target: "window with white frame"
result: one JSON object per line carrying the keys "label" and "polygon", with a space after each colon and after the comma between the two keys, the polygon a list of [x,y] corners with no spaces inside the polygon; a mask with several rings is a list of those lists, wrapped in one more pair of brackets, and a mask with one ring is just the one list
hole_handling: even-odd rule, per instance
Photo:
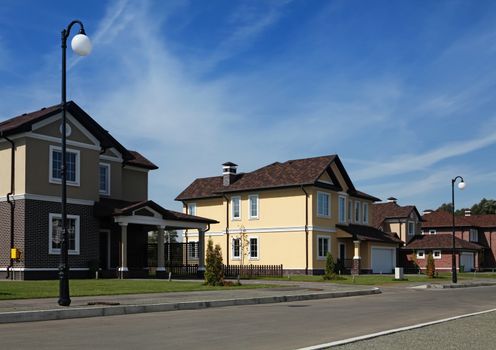
{"label": "window with white frame", "polygon": [[240,220],[241,218],[241,200],[239,196],[237,196],[231,198],[231,205],[232,219],[235,220]]}
{"label": "window with white frame", "polygon": [[409,236],[411,236],[415,235],[415,222],[409,221],[408,223],[408,227],[407,231]]}
{"label": "window with white frame", "polygon": [[417,259],[425,259],[425,252],[424,250],[420,250],[416,252],[416,255]]}
{"label": "window with white frame", "polygon": [[[63,234],[62,229],[62,218],[61,214],[49,213],[49,254],[60,254],[61,243]],[[72,255],[78,255],[80,248],[80,217],[75,215],[67,215],[68,245],[68,253]]]}
{"label": "window with white frame", "polygon": [[472,242],[478,242],[478,230],[476,229],[470,229],[469,234],[469,240]]}
{"label": "window with white frame", "polygon": [[434,250],[433,253],[433,258],[436,259],[441,259],[442,255],[441,254],[441,250]]}
{"label": "window with white frame", "polygon": [[[66,162],[67,166],[66,171],[66,179],[68,185],[79,186],[80,178],[80,152],[77,150],[67,149],[66,156]],[[62,169],[62,152],[60,147],[56,146],[50,146],[49,167],[49,182],[58,184],[61,183],[62,177],[61,171]]]}
{"label": "window with white frame", "polygon": [[188,254],[189,258],[196,259],[198,259],[198,242],[190,242],[192,241],[188,242]]}
{"label": "window with white frame", "polygon": [[100,194],[105,195],[110,195],[110,164],[104,163],[100,163],[99,166],[99,190]]}
{"label": "window with white frame", "polygon": [[233,238],[232,241],[232,258],[235,259],[240,259],[241,257],[241,239],[239,238]]}
{"label": "window with white frame", "polygon": [[368,224],[368,215],[369,217],[368,210],[368,203],[363,203],[362,208],[362,217],[363,221],[361,221],[365,224]]}
{"label": "window with white frame", "polygon": [[318,192],[317,197],[317,215],[321,217],[330,217],[330,194],[328,193],[322,192]]}
{"label": "window with white frame", "polygon": [[345,223],[346,221],[346,197],[344,196],[339,196],[338,201],[339,201],[338,206],[339,215],[338,215],[340,224],[341,223]]}
{"label": "window with white frame", "polygon": [[360,221],[360,209],[361,203],[359,201],[355,201],[355,219],[354,217],[355,223],[359,223]]}
{"label": "window with white frame", "polygon": [[437,232],[435,229],[430,229],[429,232],[430,235],[434,235],[438,233]]}
{"label": "window with white frame", "polygon": [[348,222],[351,223],[353,218],[353,203],[351,199],[349,199],[348,202]]}
{"label": "window with white frame", "polygon": [[317,238],[318,242],[317,253],[317,257],[320,259],[325,259],[327,255],[328,252],[330,252],[330,241],[329,237],[318,236]]}
{"label": "window with white frame", "polygon": [[258,259],[259,257],[259,249],[258,238],[254,237],[250,237],[252,238],[249,238],[249,246],[250,250],[249,255],[250,253],[250,259]]}
{"label": "window with white frame", "polygon": [[196,203],[188,203],[187,210],[188,210],[188,214],[191,215],[196,215]]}
{"label": "window with white frame", "polygon": [[257,195],[249,195],[249,218],[252,219],[258,219],[259,217],[259,196]]}

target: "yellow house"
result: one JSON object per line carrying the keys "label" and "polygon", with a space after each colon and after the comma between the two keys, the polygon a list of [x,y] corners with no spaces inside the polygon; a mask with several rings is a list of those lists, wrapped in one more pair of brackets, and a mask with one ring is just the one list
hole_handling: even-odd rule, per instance
{"label": "yellow house", "polygon": [[[237,174],[237,165],[230,162],[223,164],[223,172],[221,176],[195,179],[175,200],[182,201],[184,213],[215,219],[219,224],[212,224],[205,236],[221,247],[224,264],[229,265],[283,265],[284,273],[322,274],[325,268],[326,255],[329,251],[335,259],[339,259],[343,271],[358,272],[391,273],[396,265],[397,249],[401,241],[394,235],[375,228],[370,224],[372,205],[378,198],[356,190],[342,163],[337,155],[324,156],[273,163],[251,172]],[[188,242],[198,241],[198,233],[186,231],[184,239]]]}

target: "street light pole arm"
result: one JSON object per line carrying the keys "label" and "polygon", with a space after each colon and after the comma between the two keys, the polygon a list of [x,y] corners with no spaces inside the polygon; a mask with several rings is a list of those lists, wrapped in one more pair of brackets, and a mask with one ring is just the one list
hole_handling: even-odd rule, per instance
{"label": "street light pole arm", "polygon": [[68,36],[69,38],[70,32],[74,24],[79,24],[80,28],[79,34],[86,34],[85,32],[83,23],[79,20],[73,20],[67,27],[66,29],[63,29],[62,33],[62,37],[63,47],[67,47],[65,46]]}
{"label": "street light pole arm", "polygon": [[459,180],[460,178],[461,182],[464,182],[464,180],[462,176],[456,176],[456,177],[452,179],[452,184],[454,184],[458,178]]}

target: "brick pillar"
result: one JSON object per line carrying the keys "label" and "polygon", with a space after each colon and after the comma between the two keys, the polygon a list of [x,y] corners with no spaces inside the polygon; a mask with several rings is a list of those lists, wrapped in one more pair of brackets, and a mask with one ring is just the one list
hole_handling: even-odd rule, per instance
{"label": "brick pillar", "polygon": [[354,241],[353,240],[354,245],[354,249],[353,264],[351,271],[351,274],[354,275],[359,275],[360,273],[360,263],[361,259],[360,252],[360,241],[358,240]]}

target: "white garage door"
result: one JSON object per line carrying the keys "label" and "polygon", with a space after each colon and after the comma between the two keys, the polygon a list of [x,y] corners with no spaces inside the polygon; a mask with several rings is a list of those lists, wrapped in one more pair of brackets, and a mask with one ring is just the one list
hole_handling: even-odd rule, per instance
{"label": "white garage door", "polygon": [[395,249],[379,248],[372,248],[371,256],[372,270],[373,273],[393,273],[395,265]]}
{"label": "white garage door", "polygon": [[460,265],[462,265],[464,266],[464,270],[465,272],[469,272],[473,270],[474,266],[473,265],[474,257],[473,253],[461,253],[460,260]]}

